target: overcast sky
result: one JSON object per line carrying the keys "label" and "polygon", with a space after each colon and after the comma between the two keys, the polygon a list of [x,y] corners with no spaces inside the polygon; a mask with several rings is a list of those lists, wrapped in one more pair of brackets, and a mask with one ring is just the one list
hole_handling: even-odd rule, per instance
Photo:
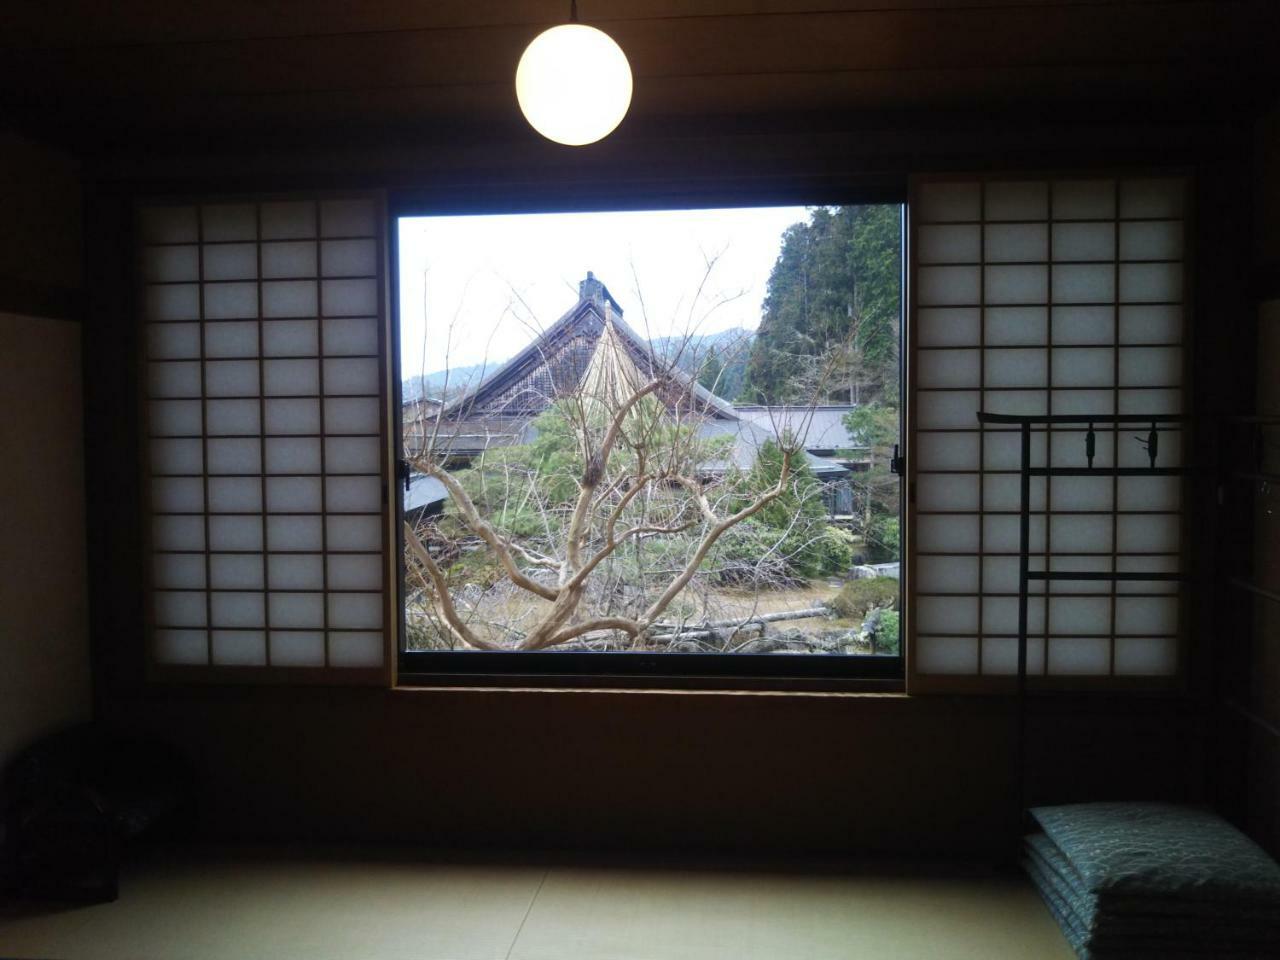
{"label": "overcast sky", "polygon": [[[402,377],[485,362],[493,367],[514,354],[576,303],[578,284],[590,269],[607,286],[634,330],[651,337],[757,327],[767,280],[778,255],[782,233],[790,225],[808,218],[804,207],[711,210],[409,218],[399,220]],[[697,297],[708,258],[718,258],[708,283]]]}

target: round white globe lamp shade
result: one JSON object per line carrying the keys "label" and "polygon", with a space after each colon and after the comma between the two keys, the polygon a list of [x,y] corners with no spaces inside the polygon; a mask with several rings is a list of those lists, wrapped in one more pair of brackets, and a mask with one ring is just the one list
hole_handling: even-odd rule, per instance
{"label": "round white globe lamp shade", "polygon": [[595,142],[610,134],[626,115],[632,96],[632,73],[625,54],[612,38],[594,27],[573,23],[554,27],[538,35],[524,51],[516,71],[516,94],[522,112],[534,129],[547,138],[560,144],[579,146]]}

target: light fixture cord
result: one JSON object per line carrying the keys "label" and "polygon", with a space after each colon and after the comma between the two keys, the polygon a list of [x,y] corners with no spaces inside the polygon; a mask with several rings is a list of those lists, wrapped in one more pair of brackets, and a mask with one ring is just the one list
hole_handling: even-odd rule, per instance
{"label": "light fixture cord", "polygon": [[570,21],[574,23],[579,22],[577,0],[570,0]]}

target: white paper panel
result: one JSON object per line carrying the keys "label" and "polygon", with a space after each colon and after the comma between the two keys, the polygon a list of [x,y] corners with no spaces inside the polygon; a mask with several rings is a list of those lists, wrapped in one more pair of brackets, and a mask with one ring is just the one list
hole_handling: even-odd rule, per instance
{"label": "white paper panel", "polygon": [[211,605],[212,625],[216,627],[261,627],[265,625],[265,600],[262,592],[214,592],[211,596]]}
{"label": "white paper panel", "polygon": [[980,350],[920,350],[917,356],[918,385],[921,389],[942,388],[977,388],[981,381]]}
{"label": "white paper panel", "polygon": [[[1163,556],[1126,556],[1122,555],[1116,558],[1116,569],[1121,572],[1132,573],[1180,573],[1182,560],[1179,555]],[[1177,581],[1121,581],[1117,586],[1117,593],[1147,593],[1176,594],[1186,587]]]}
{"label": "white paper panel", "polygon": [[1112,549],[1111,517],[1085,516],[1055,516],[1051,518],[1050,528],[1054,553],[1085,553],[1108,552]]}
{"label": "white paper panel", "polygon": [[321,432],[320,415],[320,400],[313,398],[269,398],[264,401],[265,405],[265,430],[268,435],[317,434]]}
{"label": "white paper panel", "polygon": [[265,634],[261,631],[245,630],[212,630],[211,637],[214,666],[260,666],[266,664]]}
{"label": "white paper panel", "polygon": [[1040,262],[1048,260],[1048,229],[1046,223],[989,225],[985,228],[985,259],[987,263]]}
{"label": "white paper panel", "polygon": [[265,443],[266,457],[266,473],[276,475],[317,474],[321,472],[321,447],[319,438],[269,437]]}
{"label": "white paper panel", "polygon": [[383,635],[375,632],[343,632],[331,631],[329,635],[329,661],[331,666],[343,668],[376,667],[381,664],[383,653]]}
{"label": "white paper panel", "polygon": [[374,204],[371,200],[358,199],[356,200],[328,200],[321,203],[321,235],[325,237],[371,237],[377,233],[376,222],[377,212]]}
{"label": "white paper panel", "polygon": [[376,551],[381,549],[382,541],[380,518],[376,516],[336,515],[329,515],[326,519],[328,549],[343,551]]}
{"label": "white paper panel", "polygon": [[1053,226],[1052,236],[1053,244],[1053,256],[1055,261],[1111,261],[1115,259],[1115,224],[1110,222],[1096,223],[1058,223]]}
{"label": "white paper panel", "polygon": [[941,470],[962,470],[977,469],[979,453],[979,437],[976,430],[972,433],[936,433],[920,431],[917,436],[917,466],[920,471]]}
{"label": "white paper panel", "polygon": [[1065,306],[1054,308],[1052,312],[1053,344],[1058,345],[1087,344],[1092,345],[1103,345],[1112,343],[1115,335],[1115,309],[1110,306]]}
{"label": "white paper panel", "polygon": [[[272,512],[321,512],[322,483],[319,477],[273,476],[267,478],[267,509]],[[329,481],[331,487],[336,480]]]}
{"label": "white paper panel", "polygon": [[320,389],[318,361],[309,359],[274,359],[263,361],[264,390],[265,396],[284,396],[317,395]]}
{"label": "white paper panel", "polygon": [[204,500],[203,479],[198,477],[156,477],[151,482],[151,510],[156,513],[177,512],[199,512],[204,510]]}
{"label": "white paper panel", "polygon": [[258,324],[255,320],[246,322],[224,322],[207,324],[205,328],[205,356],[210,359],[227,358],[255,358],[259,355],[258,342]]}
{"label": "white paper panel", "polygon": [[1116,631],[1120,634],[1158,634],[1175,635],[1178,628],[1178,601],[1176,597],[1121,597],[1116,600]]}
{"label": "white paper panel", "polygon": [[[1018,647],[1016,638],[990,638],[984,638],[982,644],[983,674],[996,676],[1017,674],[1017,653]],[[1027,654],[1027,675],[1040,675],[1044,673],[1044,641],[1040,638],[1028,638],[1026,646]]]}
{"label": "white paper panel", "polygon": [[[1014,475],[986,474],[983,479],[984,508],[989,511],[1019,511],[1021,502],[1020,476]],[[1045,509],[1045,479],[1032,477],[1030,484],[1030,507],[1033,512]]]}
{"label": "white paper panel", "polygon": [[1182,216],[1185,190],[1184,182],[1179,179],[1151,179],[1147,180],[1124,180],[1121,185],[1120,217],[1125,218],[1157,218]]}
{"label": "white paper panel", "polygon": [[325,441],[326,470],[334,474],[369,473],[378,473],[380,464],[379,458],[380,448],[377,439],[372,437],[328,437]]}
{"label": "white paper panel", "polygon": [[378,630],[382,625],[382,596],[374,594],[329,593],[328,598],[329,626],[336,629]]}
{"label": "white paper panel", "polygon": [[323,321],[324,329],[324,351],[327,356],[335,356],[360,354],[376,356],[378,352],[378,328],[376,318],[327,318]]}
{"label": "white paper panel", "polygon": [[[1021,438],[1019,432],[1004,430],[996,430],[988,428],[985,432],[983,448],[984,462],[983,466],[986,471],[1009,470],[1021,470]],[[1043,463],[1046,453],[1046,436],[1042,431],[1031,434],[1031,455],[1033,463]]]}
{"label": "white paper panel", "polygon": [[159,206],[144,209],[139,212],[139,231],[142,242],[146,244],[173,243],[193,243],[199,240],[196,211],[194,207],[167,207]]}
{"label": "white paper panel", "polygon": [[195,284],[180,285],[148,286],[145,293],[145,315],[147,320],[154,322],[189,320],[196,320],[200,318],[200,301],[199,286]]}
{"label": "white paper panel", "polygon": [[155,359],[177,359],[200,358],[200,326],[196,323],[166,323],[149,325],[148,334],[148,357]]}
{"label": "white paper panel", "polygon": [[322,555],[271,554],[268,563],[270,585],[273,591],[322,591],[325,586],[325,578]]}
{"label": "white paper panel", "polygon": [[916,559],[916,574],[921,583],[928,583],[930,592],[949,593],[976,593],[978,589],[978,560],[971,556],[946,557],[921,556]]}
{"label": "white paper panel", "polygon": [[[1047,568],[1056,572],[1093,572],[1106,573],[1112,570],[1111,557],[1099,557],[1058,555],[1051,558]],[[1086,581],[1053,581],[1049,592],[1056,594],[1090,594],[1109,593],[1111,584]],[[1041,559],[1038,563],[1033,563],[1032,569],[1044,569],[1044,563]]]}
{"label": "white paper panel", "polygon": [[978,660],[978,640],[974,637],[917,636],[916,667],[921,674],[970,675],[977,672]]}
{"label": "white paper panel", "polygon": [[264,203],[260,205],[261,234],[264,239],[314,238],[317,234],[316,203],[309,201],[285,201]]}
{"label": "white paper panel", "polygon": [[217,551],[261,551],[263,547],[261,516],[216,515],[208,518],[209,537],[211,549]]}
{"label": "white paper panel", "polygon": [[179,516],[157,515],[152,518],[152,548],[158,550],[192,551],[203,549],[205,540],[204,521],[203,516]]}
{"label": "white paper panel", "polygon": [[1048,218],[1048,184],[1042,181],[1027,180],[1023,181],[987,182],[985,190],[985,212],[987,220],[1036,220]]}
{"label": "white paper panel", "polygon": [[917,395],[915,414],[917,430],[930,430],[956,428],[974,429],[977,424],[975,413],[981,408],[981,394],[976,391],[940,392],[935,393],[922,390]]}
{"label": "white paper panel", "polygon": [[1110,670],[1110,639],[1103,637],[1077,637],[1055,636],[1049,640],[1049,674],[1057,676],[1088,676],[1107,675]]}
{"label": "white paper panel", "polygon": [[979,263],[981,258],[981,240],[980,227],[976,225],[936,225],[919,227],[915,240],[917,262],[923,264],[956,263]]}
{"label": "white paper panel", "polygon": [[1055,414],[1072,415],[1110,414],[1115,413],[1115,394],[1110,390],[1060,390],[1054,392],[1054,410]]}
{"label": "white paper panel", "polygon": [[317,321],[312,319],[300,320],[268,320],[263,323],[263,351],[265,356],[316,356],[319,352]]}
{"label": "white paper panel", "polygon": [[323,533],[321,519],[317,517],[282,516],[270,515],[268,519],[268,540],[271,550],[306,551],[318,551],[323,549]]}
{"label": "white paper panel", "polygon": [[377,249],[374,239],[362,239],[358,240],[338,240],[326,241],[321,244],[322,273],[327,277],[374,277],[377,272]]}
{"label": "white paper panel", "polygon": [[979,341],[980,331],[980,311],[975,308],[932,308],[918,310],[916,320],[918,345],[926,347],[947,346],[970,346]]}
{"label": "white paper panel", "polygon": [[986,309],[986,346],[1045,345],[1047,336],[1047,310],[1042,307],[995,307]]}
{"label": "white paper panel", "polygon": [[[206,428],[210,435],[226,434],[258,436],[261,430],[259,400],[253,399],[211,400],[206,403]],[[211,453],[210,460],[211,464],[215,461]]]}
{"label": "white paper panel", "polygon": [[919,597],[917,601],[917,633],[975,633],[977,629],[978,603],[976,598],[948,597]]}
{"label": "white paper panel", "polygon": [[149,396],[155,398],[175,398],[198,397],[200,393],[200,362],[180,361],[167,361],[149,363]]}
{"label": "white paper panel", "polygon": [[978,520],[976,516],[924,515],[917,518],[915,549],[920,552],[969,554],[976,553],[978,546]]}
{"label": "white paper panel", "polygon": [[[1048,269],[1042,266],[988,266],[984,272],[985,300],[988,304],[1033,304],[1046,302],[1048,289]],[[1055,270],[1055,286],[1057,274]]]}
{"label": "white paper panel", "polygon": [[967,510],[976,511],[979,507],[979,486],[977,476],[937,475],[923,475],[916,480],[916,506],[921,511],[943,510]]}
{"label": "white paper panel", "polygon": [[201,431],[202,402],[197,399],[189,400],[152,400],[148,405],[149,432],[154,437],[169,436],[186,436],[199,435]]}
{"label": "white paper panel", "polygon": [[1177,674],[1178,656],[1178,641],[1175,637],[1157,638],[1118,637],[1115,642],[1115,673],[1121,676],[1150,676],[1167,677]]}
{"label": "white paper panel", "polygon": [[1183,309],[1180,305],[1163,304],[1159,305],[1127,305],[1120,307],[1120,337],[1122,343],[1178,343],[1182,341]]}
{"label": "white paper panel", "polygon": [[986,409],[996,413],[1020,415],[1039,415],[1047,413],[1047,392],[1042,390],[1027,390],[1005,389],[998,392],[988,392],[987,397]]}
{"label": "white paper panel", "polygon": [[[1163,414],[1175,414],[1183,412],[1184,397],[1180,389],[1121,389],[1118,398],[1118,412],[1124,414],[1133,414],[1144,415],[1156,412]],[[1165,450],[1165,440],[1173,438],[1162,431],[1161,438],[1161,450]],[[1162,451],[1160,460],[1166,465],[1171,465],[1173,461],[1166,461]]]}
{"label": "white paper panel", "polygon": [[209,562],[210,585],[216,589],[259,590],[265,588],[264,573],[264,558],[259,552],[248,554],[217,554],[210,557]]}
{"label": "white paper panel", "polygon": [[169,627],[201,627],[207,624],[207,594],[202,591],[169,591],[159,590],[154,593],[153,600],[155,621],[157,625]]}
{"label": "white paper panel", "polygon": [[[1017,515],[987,515],[983,519],[983,555],[1006,554],[1015,554],[1019,553],[1020,537],[1020,521]],[[1029,524],[1029,537],[1030,549],[1034,552],[1042,552],[1045,547],[1045,518],[1041,516],[1031,516]]]}
{"label": "white paper panel", "polygon": [[157,588],[201,590],[206,586],[206,558],[204,553],[178,554],[158,554],[153,557],[152,572],[152,585]]}
{"label": "white paper panel", "polygon": [[1142,515],[1122,516],[1117,520],[1117,549],[1121,552],[1177,552],[1181,541],[1180,521],[1177,515]]}
{"label": "white paper panel", "polygon": [[1018,558],[1000,557],[985,557],[981,564],[983,583],[983,589],[988,593],[1014,593],[1018,592],[1019,562]]}
{"label": "white paper panel", "polygon": [[1115,215],[1115,201],[1116,185],[1114,180],[1060,180],[1053,183],[1053,214],[1056,219],[1112,219]]}
{"label": "white paper panel", "polygon": [[1056,265],[1053,270],[1052,294],[1054,302],[1061,304],[1106,304],[1114,301],[1116,287],[1114,266],[1108,264],[1076,264]]}
{"label": "white paper panel", "polygon": [[233,319],[247,319],[256,318],[258,313],[258,300],[257,285],[253,283],[220,283],[203,285],[204,317],[208,320]]}
{"label": "white paper panel", "polygon": [[1048,602],[1049,625],[1054,633],[1060,635],[1108,635],[1111,627],[1110,597],[1051,597]]}
{"label": "white paper panel", "polygon": [[1038,349],[992,349],[985,350],[985,385],[989,387],[1033,387],[1046,383],[1048,360],[1045,351]]}
{"label": "white paper panel", "polygon": [[917,278],[916,289],[918,303],[922,306],[970,306],[979,304],[981,297],[981,272],[979,268],[962,266],[948,267],[918,267],[916,274]]}
{"label": "white paper panel", "polygon": [[270,653],[273,666],[290,667],[318,667],[324,665],[325,650],[323,633],[318,631],[271,631],[270,636]]}
{"label": "white paper panel", "polygon": [[332,512],[379,512],[381,508],[381,481],[379,477],[340,477],[336,476],[328,479],[326,486],[327,509]]}
{"label": "white paper panel", "polygon": [[250,512],[257,512],[262,509],[261,490],[261,480],[256,477],[209,477],[208,482],[209,508],[211,513]]}
{"label": "white paper panel", "polygon": [[322,627],[324,623],[324,612],[323,593],[293,593],[273,591],[270,596],[270,617],[273,627],[305,628],[312,627]]}
{"label": "white paper panel", "polygon": [[254,204],[210,204],[201,208],[202,226],[202,239],[206,242],[220,242],[242,240],[255,240],[257,233],[257,212]]}
{"label": "white paper panel", "polygon": [[1148,222],[1128,222],[1120,224],[1120,244],[1121,260],[1158,260],[1181,259],[1183,255],[1183,224],[1178,221],[1152,221]]}
{"label": "white paper panel", "polygon": [[239,439],[211,439],[206,441],[207,461],[207,469],[210,474],[241,474],[261,472],[261,441],[255,437]]}
{"label": "white paper panel", "polygon": [[1110,348],[1062,347],[1054,350],[1052,359],[1053,385],[1059,387],[1067,386],[1078,387],[1109,386],[1115,383],[1115,351]]}
{"label": "white paper panel", "polygon": [[264,243],[261,248],[262,266],[262,276],[267,279],[297,279],[317,276],[317,244],[311,240],[300,242],[284,242]]}
{"label": "white paper panel", "polygon": [[1052,505],[1054,510],[1089,510],[1111,512],[1114,506],[1112,489],[1113,479],[1109,477],[1070,477],[1053,480],[1053,490]]}
{"label": "white paper panel", "polygon": [[173,439],[157,439],[151,441],[150,448],[152,473],[160,475],[198,474],[203,471],[202,444],[200,440]]}
{"label": "white paper panel", "polygon": [[262,284],[263,307],[263,316],[271,318],[304,317],[315,316],[318,312],[318,294],[316,281],[302,280],[300,281],[267,281]]}
{"label": "white paper panel", "polygon": [[1182,347],[1131,347],[1120,349],[1120,384],[1124,386],[1149,386],[1166,387],[1180,382],[1183,364]]}
{"label": "white paper panel", "polygon": [[1182,496],[1182,481],[1177,477],[1121,477],[1118,481],[1118,492],[1120,510],[1163,510],[1176,511],[1181,508]]}
{"label": "white paper panel", "polygon": [[334,279],[321,281],[321,297],[324,317],[339,317],[350,316],[361,317],[377,315],[377,285],[375,280]]}
{"label": "white paper panel", "polygon": [[981,218],[981,188],[977,183],[967,182],[947,183],[921,183],[918,193],[917,202],[919,220],[925,222],[975,221]]}
{"label": "white paper panel", "polygon": [[1174,263],[1134,263],[1120,265],[1120,301],[1127,303],[1140,303],[1181,301],[1183,297],[1182,265]]}
{"label": "white paper panel", "polygon": [[161,629],[156,631],[154,639],[154,656],[158,663],[168,665],[205,665],[208,661],[208,640],[205,630],[181,630]]}
{"label": "white paper panel", "polygon": [[[323,368],[326,394],[355,394],[376,395],[378,391],[378,363],[374,358],[327,359],[323,361]],[[330,426],[328,432],[333,432]]]}
{"label": "white paper panel", "polygon": [[381,553],[371,553],[360,555],[332,555],[328,557],[328,580],[329,588],[335,590],[380,590],[382,583],[383,566]]}
{"label": "white paper panel", "polygon": [[205,282],[256,279],[258,274],[257,259],[257,243],[246,243],[242,244],[221,244],[203,247],[203,278]]}
{"label": "white paper panel", "polygon": [[[982,599],[983,620],[982,629],[984,635],[1016,635],[1018,631],[1018,597],[995,597],[987,596]],[[1044,634],[1044,616],[1043,603],[1031,601],[1028,605],[1028,634]]]}
{"label": "white paper panel", "polygon": [[377,399],[373,398],[341,397],[343,398],[328,398],[324,402],[326,432],[331,434],[352,433],[377,434],[379,407]]}
{"label": "white paper panel", "polygon": [[259,390],[259,362],[255,360],[223,360],[205,362],[205,394],[210,397],[258,396]]}

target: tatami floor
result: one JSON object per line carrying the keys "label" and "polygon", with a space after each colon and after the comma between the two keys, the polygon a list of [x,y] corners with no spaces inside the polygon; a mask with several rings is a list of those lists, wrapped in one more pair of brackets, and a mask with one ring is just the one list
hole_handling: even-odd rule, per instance
{"label": "tatami floor", "polygon": [[202,854],[185,851],[128,866],[116,903],[69,909],[13,905],[0,912],[0,957],[39,960],[244,960],[250,958],[326,960],[759,960],[883,958],[945,960],[1069,960],[1073,955],[1029,884],[1014,876],[877,867],[834,869],[679,866],[600,866],[450,862],[416,855],[236,853]]}

